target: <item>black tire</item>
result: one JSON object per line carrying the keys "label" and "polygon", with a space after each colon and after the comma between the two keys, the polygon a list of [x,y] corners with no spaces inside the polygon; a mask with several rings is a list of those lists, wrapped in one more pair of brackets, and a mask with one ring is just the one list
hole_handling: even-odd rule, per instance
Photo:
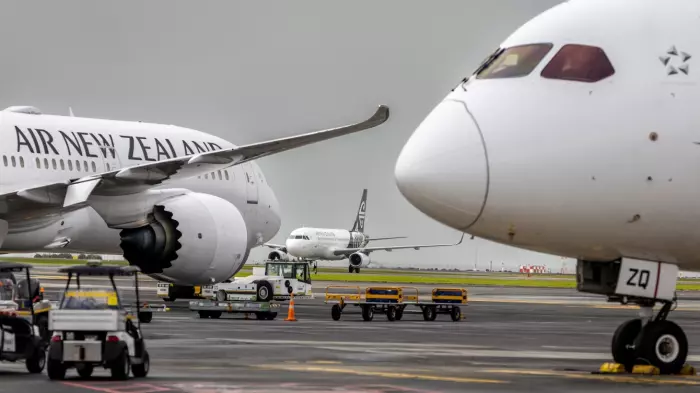
{"label": "black tire", "polygon": [[124,350],[120,355],[110,366],[110,370],[112,379],[119,380],[126,380],[128,379],[131,366],[130,363],[130,359],[126,350]]}
{"label": "black tire", "polygon": [[353,273],[354,271],[354,267],[351,265],[349,265],[348,269],[348,273]]}
{"label": "black tire", "polygon": [[403,315],[404,309],[405,308],[401,307],[397,309],[396,314],[396,320],[399,321],[401,320]]}
{"label": "black tire", "polygon": [[28,371],[33,374],[37,374],[42,372],[46,364],[46,352],[44,351],[42,346],[37,346],[34,350],[31,357],[27,358],[25,364]]}
{"label": "black tire", "polygon": [[79,367],[75,367],[78,374],[81,378],[87,379],[91,377],[93,373],[94,369],[94,366],[90,364],[84,364]]}
{"label": "black tire", "polygon": [[395,321],[396,319],[396,314],[397,310],[395,306],[388,306],[387,308],[386,315],[388,320],[391,321]]}
{"label": "black tire", "polygon": [[207,311],[198,311],[198,314],[200,319],[204,319],[209,318],[209,312]]}
{"label": "black tire", "polygon": [[665,321],[651,322],[644,326],[641,335],[637,338],[638,346],[637,357],[645,360],[655,367],[659,368],[661,374],[676,374],[680,372],[686,362],[688,353],[688,343],[686,335],[680,327],[672,321],[664,320]]}
{"label": "black tire", "polygon": [[436,308],[433,306],[427,306],[423,308],[423,316],[425,321],[434,321],[436,318]]}
{"label": "black tire", "polygon": [[210,311],[209,314],[209,318],[214,319],[218,319],[221,317],[222,313],[221,311]]}
{"label": "black tire", "polygon": [[358,267],[356,268],[355,269],[355,273],[359,274],[360,272],[360,268]]}
{"label": "black tire", "polygon": [[51,335],[48,325],[48,316],[46,312],[37,316],[36,323],[39,329],[41,340],[48,343],[50,339]]}
{"label": "black tire", "polygon": [[336,304],[332,306],[331,311],[331,315],[333,320],[336,321],[340,320],[342,312],[339,305]]}
{"label": "black tire", "polygon": [[363,305],[362,308],[362,317],[364,321],[372,321],[374,315],[374,311],[372,307],[370,306]]}
{"label": "black tire", "polygon": [[151,312],[140,312],[138,313],[139,321],[142,323],[149,323],[152,321],[153,313]]}
{"label": "black tire", "polygon": [[634,344],[642,329],[642,323],[641,319],[633,319],[625,322],[617,328],[613,335],[611,346],[611,351],[615,362],[624,366],[627,372],[631,372],[636,359],[636,352],[634,348]]}
{"label": "black tire", "polygon": [[148,351],[144,350],[143,357],[143,362],[140,364],[133,364],[131,368],[133,375],[137,378],[141,378],[146,377],[150,369],[150,359]]}
{"label": "black tire", "polygon": [[271,301],[274,295],[273,288],[271,284],[267,281],[263,280],[257,283],[256,293],[258,301],[267,302]]}
{"label": "black tire", "polygon": [[65,379],[66,369],[62,362],[58,360],[54,360],[49,358],[47,362],[47,372],[49,379],[54,380],[61,380]]}
{"label": "black tire", "polygon": [[450,313],[452,321],[456,322],[460,320],[462,315],[461,312],[461,310],[459,306],[455,306],[451,308]]}
{"label": "black tire", "polygon": [[227,293],[223,290],[219,290],[218,292],[217,290],[216,297],[217,301],[221,301],[222,302],[227,300]]}
{"label": "black tire", "polygon": [[177,298],[174,296],[170,296],[168,297],[164,297],[163,300],[167,302],[174,302]]}

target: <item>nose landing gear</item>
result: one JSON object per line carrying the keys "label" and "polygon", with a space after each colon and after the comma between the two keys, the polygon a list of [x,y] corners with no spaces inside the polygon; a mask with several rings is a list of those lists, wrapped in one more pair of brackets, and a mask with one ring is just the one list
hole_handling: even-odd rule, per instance
{"label": "nose landing gear", "polygon": [[623,365],[627,372],[632,372],[634,365],[650,365],[658,368],[661,374],[679,374],[684,367],[688,354],[688,340],[682,328],[672,321],[666,319],[675,302],[675,298],[673,302],[665,302],[655,318],[652,318],[653,312],[653,303],[646,302],[641,305],[640,318],[627,321],[618,327],[613,336],[611,348],[614,361]]}

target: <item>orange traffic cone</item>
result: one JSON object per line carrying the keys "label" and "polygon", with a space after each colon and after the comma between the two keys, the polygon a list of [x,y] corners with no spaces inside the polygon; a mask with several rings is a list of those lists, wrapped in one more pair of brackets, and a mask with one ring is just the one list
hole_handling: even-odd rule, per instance
{"label": "orange traffic cone", "polygon": [[297,321],[295,317],[294,302],[294,296],[292,292],[288,309],[288,317],[284,320],[287,321]]}

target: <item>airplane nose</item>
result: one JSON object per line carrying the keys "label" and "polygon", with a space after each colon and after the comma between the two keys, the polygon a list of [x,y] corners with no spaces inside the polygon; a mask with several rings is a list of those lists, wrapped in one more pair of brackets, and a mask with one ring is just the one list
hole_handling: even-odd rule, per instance
{"label": "airplane nose", "polygon": [[397,160],[395,168],[395,179],[400,192],[414,207],[436,220],[453,228],[463,230],[474,224],[479,217],[486,202],[489,172],[486,151],[478,125],[462,101],[443,101],[424,119],[404,146]]}

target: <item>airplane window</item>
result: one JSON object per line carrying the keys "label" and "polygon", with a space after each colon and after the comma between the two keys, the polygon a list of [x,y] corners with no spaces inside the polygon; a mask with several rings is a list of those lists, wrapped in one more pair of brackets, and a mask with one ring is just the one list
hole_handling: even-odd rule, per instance
{"label": "airplane window", "polygon": [[299,239],[303,239],[303,236],[299,235],[298,235],[294,238]]}
{"label": "airplane window", "polygon": [[11,156],[11,160],[13,168],[14,167],[16,167],[16,161],[15,156]]}
{"label": "airplane window", "polygon": [[553,45],[549,43],[540,43],[538,44],[533,44],[510,47],[497,54],[492,58],[487,61],[477,73],[477,79],[492,79],[521,77],[526,76],[532,72],[551,49]]}
{"label": "airplane window", "polygon": [[41,168],[41,161],[37,156],[36,161],[36,166],[37,168]]}
{"label": "airplane window", "polygon": [[222,175],[221,170],[218,170],[218,176],[219,180],[222,180]]}
{"label": "airplane window", "polygon": [[57,164],[55,159],[52,159],[52,166],[55,171],[57,168]]}
{"label": "airplane window", "polygon": [[61,170],[65,170],[65,166],[64,161],[63,159],[60,159],[60,164]]}
{"label": "airplane window", "polygon": [[49,169],[49,162],[47,158],[45,158],[44,161],[44,165],[45,169]]}
{"label": "airplane window", "polygon": [[601,48],[584,45],[568,44],[563,46],[542,71],[541,75],[543,78],[593,83],[606,78],[614,74],[615,70],[609,59]]}
{"label": "airplane window", "polygon": [[215,175],[215,173],[213,172],[211,172],[211,176],[212,180],[216,180]]}
{"label": "airplane window", "polygon": [[80,163],[80,161],[78,160],[76,160],[76,170],[79,171],[81,170]]}
{"label": "airplane window", "polygon": [[3,160],[4,166],[8,166],[8,161],[7,156],[3,156]]}
{"label": "airplane window", "polygon": [[84,171],[88,172],[89,171],[89,167],[87,161],[85,161],[83,162],[84,166]]}
{"label": "airplane window", "polygon": [[24,168],[24,161],[23,157],[19,156],[21,157],[19,157],[20,167]]}
{"label": "airplane window", "polygon": [[68,167],[69,171],[72,171],[73,169],[72,160],[67,160]]}
{"label": "airplane window", "polygon": [[105,163],[106,170],[109,171],[110,171],[110,167],[109,163]]}
{"label": "airplane window", "polygon": [[226,169],[224,172],[225,179],[228,180],[229,180],[229,175]]}
{"label": "airplane window", "polygon": [[92,164],[92,170],[93,172],[97,172],[96,166],[95,162],[90,163]]}

